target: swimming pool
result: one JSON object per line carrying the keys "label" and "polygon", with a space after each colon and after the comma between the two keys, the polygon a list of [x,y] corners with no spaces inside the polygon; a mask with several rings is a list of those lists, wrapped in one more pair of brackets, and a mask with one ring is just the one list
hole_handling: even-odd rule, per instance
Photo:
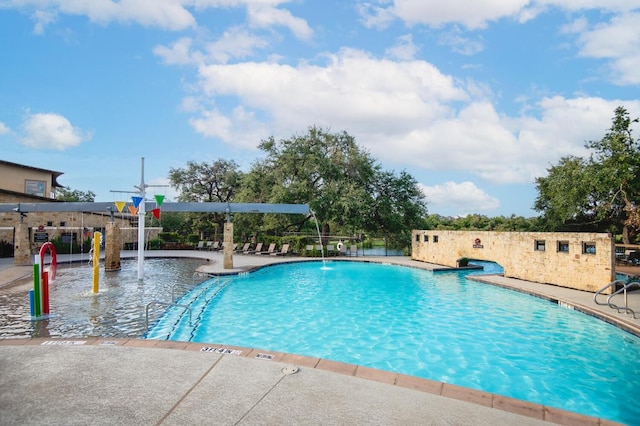
{"label": "swimming pool", "polygon": [[489,285],[464,280],[471,272],[439,273],[391,265],[334,261],[324,269],[319,261],[271,266],[250,274],[207,281],[178,301],[193,308],[193,328],[181,310],[170,310],[146,335],[151,338],[227,344],[305,355],[366,366],[464,386],[629,424],[638,423],[640,410],[630,396],[640,394],[640,339],[602,321],[535,297]]}
{"label": "swimming pool", "polygon": [[[207,262],[200,259],[164,259],[146,259],[144,267],[145,275],[144,281],[137,280],[137,260],[122,260],[120,271],[106,272],[101,268],[99,279],[99,290],[97,294],[92,293],[92,279],[93,267],[85,263],[59,264],[55,280],[50,285],[50,300],[51,316],[47,319],[35,321],[31,320],[28,292],[34,285],[29,283],[3,289],[0,293],[0,338],[35,337],[140,337],[145,331],[145,305],[153,300],[170,300],[173,286],[177,283],[194,283],[194,270]],[[203,278],[196,278],[198,283]]]}

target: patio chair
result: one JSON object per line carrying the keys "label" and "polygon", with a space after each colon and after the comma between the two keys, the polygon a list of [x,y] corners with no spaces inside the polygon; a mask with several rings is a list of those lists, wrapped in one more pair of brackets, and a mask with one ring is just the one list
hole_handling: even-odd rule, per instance
{"label": "patio chair", "polygon": [[358,249],[357,245],[353,244],[355,245],[351,245],[350,248],[349,252],[350,256],[357,256],[358,254]]}
{"label": "patio chair", "polygon": [[326,254],[327,256],[331,256],[335,255],[335,246],[332,244],[327,244],[326,249]]}
{"label": "patio chair", "polygon": [[266,254],[270,254],[274,253],[276,244],[275,243],[271,243],[269,246],[267,251],[260,251],[259,253],[257,250],[255,254],[259,255]]}
{"label": "patio chair", "polygon": [[281,255],[285,255],[288,253],[289,245],[290,244],[283,244],[283,245],[280,251],[279,252],[275,252],[269,254],[275,256]]}
{"label": "patio chair", "polygon": [[308,256],[315,257],[314,245],[306,245],[305,250],[305,255]]}
{"label": "patio chair", "polygon": [[337,244],[338,254],[342,256],[343,256],[347,254],[347,245],[341,241]]}
{"label": "patio chair", "polygon": [[257,254],[257,253],[262,251],[263,244],[261,241],[259,244],[258,242],[256,246],[253,250],[251,249],[247,250],[244,254]]}
{"label": "patio chair", "polygon": [[203,241],[199,241],[199,242],[195,248],[197,250],[203,250],[204,248],[204,246],[205,242]]}
{"label": "patio chair", "polygon": [[210,250],[215,251],[220,250],[220,243],[217,241],[216,241],[211,245]]}
{"label": "patio chair", "polygon": [[244,253],[248,251],[251,243],[245,243],[241,249],[235,250],[236,253]]}

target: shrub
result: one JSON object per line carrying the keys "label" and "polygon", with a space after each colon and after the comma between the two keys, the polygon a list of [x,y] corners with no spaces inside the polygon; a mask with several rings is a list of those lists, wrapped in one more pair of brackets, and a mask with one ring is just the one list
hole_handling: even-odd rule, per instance
{"label": "shrub", "polygon": [[162,241],[167,242],[179,242],[180,238],[179,234],[176,232],[162,232],[158,234],[158,236]]}

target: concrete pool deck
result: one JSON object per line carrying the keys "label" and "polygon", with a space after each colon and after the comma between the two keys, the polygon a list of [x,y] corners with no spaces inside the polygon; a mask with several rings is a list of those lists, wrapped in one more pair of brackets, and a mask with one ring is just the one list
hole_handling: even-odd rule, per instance
{"label": "concrete pool deck", "polygon": [[[607,425],[611,422],[458,386],[326,360],[254,349],[202,344],[138,339],[99,339],[32,338],[28,339],[0,339],[0,419],[2,424],[203,424],[207,423],[248,425],[273,424],[425,425],[429,424],[482,425],[532,425],[552,423],[570,425]],[[494,275],[484,276],[481,280],[527,292],[608,318],[640,332],[640,321],[593,302],[593,294],[547,285],[520,281]],[[195,257],[209,260],[201,269],[205,273],[243,272],[276,262],[310,260],[293,257],[242,255],[234,256],[234,270],[222,270],[222,254],[218,252],[194,251],[145,252],[146,257]],[[31,278],[32,266],[17,267],[0,258],[0,288]],[[348,259],[390,263],[427,269],[442,268],[403,257],[367,257]],[[640,294],[629,293],[629,306],[640,313]],[[58,256],[58,263],[88,260],[78,255]],[[122,252],[122,259],[138,256],[136,252]]]}

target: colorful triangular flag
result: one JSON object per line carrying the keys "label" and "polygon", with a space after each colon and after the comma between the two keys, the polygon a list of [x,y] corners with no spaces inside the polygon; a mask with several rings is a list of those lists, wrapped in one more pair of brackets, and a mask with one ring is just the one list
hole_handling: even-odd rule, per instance
{"label": "colorful triangular flag", "polygon": [[122,213],[123,210],[126,204],[126,202],[122,201],[116,201],[115,204],[117,208],[118,212]]}
{"label": "colorful triangular flag", "polygon": [[137,209],[142,201],[142,197],[134,196],[131,197],[131,198],[134,205],[136,209]]}
{"label": "colorful triangular flag", "polygon": [[165,196],[163,195],[154,195],[158,208],[159,207],[161,206],[164,200]]}
{"label": "colorful triangular flag", "polygon": [[135,206],[129,205],[128,207],[129,211],[132,215],[136,215],[137,213],[137,208]]}
{"label": "colorful triangular flag", "polygon": [[151,210],[151,211],[154,217],[158,220],[160,219],[160,208],[155,208]]}

